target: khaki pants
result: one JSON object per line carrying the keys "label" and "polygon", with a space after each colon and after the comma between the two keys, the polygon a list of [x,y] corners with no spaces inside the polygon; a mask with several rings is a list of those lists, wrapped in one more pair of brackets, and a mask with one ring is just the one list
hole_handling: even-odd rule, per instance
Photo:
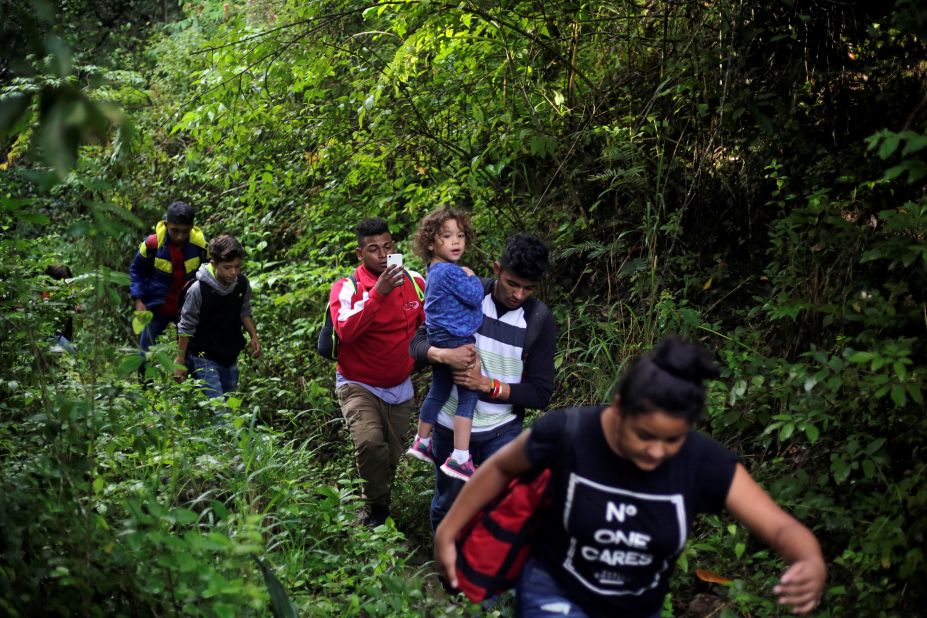
{"label": "khaki pants", "polygon": [[345,384],[336,390],[343,415],[347,423],[355,448],[357,467],[365,486],[365,499],[368,505],[388,507],[390,500],[390,488],[400,458],[407,448],[410,437],[410,420],[415,410],[414,398],[396,405],[386,403],[361,386],[354,384]]}

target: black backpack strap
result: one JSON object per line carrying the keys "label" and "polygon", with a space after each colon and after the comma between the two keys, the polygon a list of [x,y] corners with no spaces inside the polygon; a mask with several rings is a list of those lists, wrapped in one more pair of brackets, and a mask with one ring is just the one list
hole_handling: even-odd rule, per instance
{"label": "black backpack strap", "polygon": [[568,445],[578,437],[579,414],[579,409],[571,408],[566,412],[567,416],[567,421],[564,436]]}
{"label": "black backpack strap", "polygon": [[[183,307],[189,290],[193,284],[199,282],[195,275],[186,281],[182,287],[178,295],[178,309],[182,312]],[[204,302],[206,298],[206,294],[201,293],[201,297]]]}
{"label": "black backpack strap", "polygon": [[527,329],[523,351],[522,358],[526,358],[538,337],[541,330],[551,312],[547,306],[542,302],[536,299],[532,299],[530,311],[525,311],[525,318],[527,325]]}

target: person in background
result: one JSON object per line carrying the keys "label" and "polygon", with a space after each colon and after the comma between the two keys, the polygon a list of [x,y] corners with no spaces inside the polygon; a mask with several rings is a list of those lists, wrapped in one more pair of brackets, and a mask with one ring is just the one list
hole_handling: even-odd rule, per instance
{"label": "person in background", "polygon": [[175,377],[181,381],[190,366],[195,377],[203,381],[203,390],[209,398],[224,396],[237,389],[238,375],[237,358],[246,344],[241,329],[248,331],[252,357],[257,358],[262,353],[251,310],[251,289],[248,279],[240,270],[245,253],[239,241],[230,235],[220,235],[209,242],[210,262],[201,266],[196,274],[196,279],[185,292],[178,331],[178,351],[176,359]]}
{"label": "person in background", "polygon": [[516,584],[516,616],[525,617],[548,616],[554,606],[557,614],[573,618],[621,616],[659,618],[670,577],[696,515],[728,510],[732,516],[770,545],[789,565],[772,591],[797,614],[810,612],[820,602],[827,572],[819,544],[810,530],[784,511],[762,490],[733,453],[692,427],[705,408],[705,379],[717,377],[719,371],[705,348],[670,337],[648,354],[635,360],[621,378],[611,404],[551,411],[534,422],[533,426],[483,464],[463,489],[435,535],[435,556],[451,587],[457,585],[455,539],[464,525],[514,478],[542,468],[551,468],[552,505],[541,514],[540,532]]}
{"label": "person in background", "polygon": [[202,230],[194,225],[194,210],[189,204],[176,200],[168,206],[165,219],[157,224],[155,233],[148,236],[140,245],[130,266],[130,293],[137,311],[152,311],[152,319],[141,332],[139,346],[144,354],[171,322],[177,323],[180,316],[179,296],[186,283],[194,278],[198,269],[208,258],[207,243]]}
{"label": "person in background", "polygon": [[[78,304],[62,310],[56,321],[56,331],[53,339],[59,351],[75,352],[76,348],[73,344],[74,331],[73,320],[73,312],[82,310]],[[54,280],[66,285],[73,276],[71,269],[66,264],[51,264],[46,267],[44,274]],[[61,300],[54,298],[55,293],[41,292],[41,298],[46,301]]]}
{"label": "person in background", "polygon": [[[442,363],[452,367],[455,385],[477,391],[481,394],[475,409],[470,439],[470,453],[476,467],[520,434],[526,408],[545,409],[554,391],[556,325],[551,312],[543,302],[533,296],[548,268],[548,249],[538,238],[525,233],[518,233],[508,238],[500,259],[493,264],[494,278],[485,280],[482,304],[483,320],[476,333],[476,344],[452,348],[439,348],[429,344],[425,326],[420,327],[410,346],[412,357],[419,363]],[[433,530],[447,512],[464,483],[441,472],[437,464],[450,456],[454,448],[454,409],[458,397],[453,389],[448,402],[440,412],[432,433],[432,451],[435,457],[435,489],[430,508],[431,523]]]}
{"label": "person in background", "polygon": [[[428,265],[428,284],[425,302],[426,327],[429,345],[440,348],[454,348],[475,343],[474,333],[483,322],[482,301],[484,296],[483,285],[470,269],[458,265],[468,243],[475,236],[469,217],[462,211],[449,207],[441,207],[423,218],[415,235],[414,243],[415,251]],[[432,383],[420,411],[416,437],[407,452],[409,456],[434,464],[434,457],[431,450],[431,432],[439,411],[448,401],[453,385],[451,367],[436,363],[432,368]],[[458,400],[454,412],[454,451],[440,466],[440,471],[462,481],[468,480],[475,470],[469,450],[469,445],[474,411],[479,395],[478,391],[461,387],[457,389]]]}
{"label": "person in background", "polygon": [[415,405],[411,374],[414,364],[409,354],[409,343],[424,318],[423,305],[415,288],[425,289],[425,282],[419,274],[387,263],[387,255],[394,252],[394,242],[387,224],[381,217],[362,220],[356,227],[357,247],[355,251],[359,264],[350,278],[341,278],[334,283],[330,291],[329,306],[335,333],[340,338],[336,370],[336,393],[355,448],[357,468],[364,483],[365,525],[375,527],[384,523],[390,515],[391,488],[398,462],[405,449]]}

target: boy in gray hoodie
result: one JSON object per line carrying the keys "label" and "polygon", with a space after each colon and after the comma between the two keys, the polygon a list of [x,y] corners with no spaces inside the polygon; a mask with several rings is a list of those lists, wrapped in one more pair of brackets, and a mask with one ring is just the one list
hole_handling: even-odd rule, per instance
{"label": "boy in gray hoodie", "polygon": [[251,289],[248,280],[240,271],[245,252],[240,242],[230,235],[220,235],[209,242],[210,263],[199,266],[194,282],[187,289],[181,311],[176,362],[175,378],[182,382],[189,367],[198,379],[202,380],[204,393],[211,398],[219,397],[237,389],[238,378],[237,357],[246,344],[242,332],[242,326],[250,336],[251,356],[257,358],[262,353],[251,312]]}

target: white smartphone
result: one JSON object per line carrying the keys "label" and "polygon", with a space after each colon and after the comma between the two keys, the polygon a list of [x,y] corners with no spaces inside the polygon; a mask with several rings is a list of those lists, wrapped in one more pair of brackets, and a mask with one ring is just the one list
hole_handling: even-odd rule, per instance
{"label": "white smartphone", "polygon": [[392,254],[387,254],[387,267],[395,265],[402,268],[403,264],[403,254],[399,253]]}

